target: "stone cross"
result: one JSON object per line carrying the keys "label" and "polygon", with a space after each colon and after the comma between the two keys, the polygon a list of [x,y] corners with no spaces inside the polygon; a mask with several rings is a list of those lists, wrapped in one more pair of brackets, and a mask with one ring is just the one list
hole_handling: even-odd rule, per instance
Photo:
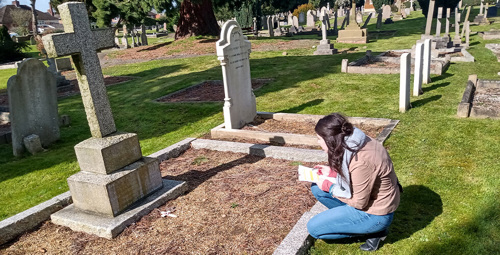
{"label": "stone cross", "polygon": [[435,2],[435,0],[431,0],[429,3],[429,7],[427,17],[426,27],[425,31],[425,35],[429,35],[431,34],[432,22],[434,10]]}
{"label": "stone cross", "polygon": [[68,2],[58,6],[65,33],[53,34],[48,34],[42,38],[45,48],[49,57],[58,57],[71,55],[74,64],[86,114],[92,136],[98,138],[114,133],[116,129],[109,101],[107,95],[102,72],[97,54],[97,50],[108,48],[114,46],[113,33],[113,29],[109,29],[91,30],[87,11],[84,3]]}
{"label": "stone cross", "polygon": [[449,8],[446,9],[446,13],[445,30],[445,36],[448,37],[449,35],[449,28],[450,24],[449,20],[451,15],[451,9]]}
{"label": "stone cross", "polygon": [[349,25],[353,24],[357,24],[356,21],[356,4],[357,3],[353,2],[350,14],[349,21]]}
{"label": "stone cross", "polygon": [[[220,40],[217,41],[216,46],[218,59],[222,67],[225,97],[223,110],[225,127],[227,129],[238,129],[242,127],[247,123],[252,122],[256,115],[256,104],[255,97],[252,90],[249,59],[251,50],[251,44],[244,35],[238,23],[234,20],[230,20],[223,25],[221,31]],[[272,26],[270,26],[268,31],[272,31]]]}
{"label": "stone cross", "polygon": [[410,85],[411,63],[411,54],[409,53],[405,53],[401,55],[400,64],[400,92],[399,107],[399,111],[404,113],[405,112],[410,108]]}
{"label": "stone cross", "polygon": [[439,7],[438,10],[436,26],[436,37],[440,37],[441,35],[441,21],[443,10],[443,8],[441,7]]}
{"label": "stone cross", "polygon": [[423,64],[422,83],[424,84],[428,84],[431,82],[430,75],[431,55],[431,39],[425,39],[424,44],[424,49]]}
{"label": "stone cross", "polygon": [[322,23],[321,22],[322,32],[322,40],[327,40],[327,26],[326,19],[328,19],[328,13],[327,15],[326,10],[322,10],[320,15],[319,17]]}
{"label": "stone cross", "polygon": [[415,57],[415,62],[414,69],[415,67],[414,75],[414,79],[413,96],[418,96],[423,93],[422,92],[421,86],[422,88],[422,80],[423,62],[424,44],[422,43],[418,43],[416,44]]}

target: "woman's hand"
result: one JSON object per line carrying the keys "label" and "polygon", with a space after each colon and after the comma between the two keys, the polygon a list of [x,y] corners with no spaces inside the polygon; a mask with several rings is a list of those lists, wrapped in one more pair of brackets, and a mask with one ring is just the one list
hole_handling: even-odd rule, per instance
{"label": "woman's hand", "polygon": [[336,177],[337,175],[338,174],[329,167],[330,166],[322,165],[317,165],[312,168],[317,169],[318,169],[318,175],[323,175],[327,177]]}

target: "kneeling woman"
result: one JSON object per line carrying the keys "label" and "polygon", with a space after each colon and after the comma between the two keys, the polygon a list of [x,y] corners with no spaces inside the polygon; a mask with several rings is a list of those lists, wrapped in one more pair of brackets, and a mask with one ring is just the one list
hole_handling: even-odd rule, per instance
{"label": "kneeling woman", "polygon": [[[310,235],[318,239],[337,239],[350,237],[367,236],[367,242],[359,247],[363,250],[370,251],[376,250],[381,240],[384,240],[387,234],[387,230],[393,219],[394,211],[398,208],[400,197],[400,187],[390,158],[385,148],[374,139],[367,136],[360,130],[356,128],[341,115],[336,112],[319,120],[315,128],[318,137],[318,141],[322,148],[328,155],[328,166],[316,166],[320,179],[318,183],[312,185],[311,190],[315,197],[329,209],[312,218],[307,225]],[[334,181],[329,181],[324,177],[334,177]]]}

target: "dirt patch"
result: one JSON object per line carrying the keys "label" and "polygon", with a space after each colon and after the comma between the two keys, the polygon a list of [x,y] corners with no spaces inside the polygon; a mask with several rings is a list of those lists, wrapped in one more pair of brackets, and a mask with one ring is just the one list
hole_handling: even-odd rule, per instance
{"label": "dirt patch", "polygon": [[[309,189],[309,184],[297,181],[297,164],[290,161],[256,157],[243,154],[190,149],[178,158],[170,159],[161,163],[160,167],[163,176],[170,179],[187,181],[189,188],[188,193],[153,211],[125,230],[115,240],[108,240],[91,235],[72,231],[68,228],[55,225],[49,222],[44,223],[38,230],[23,235],[16,242],[3,247],[0,253],[13,254],[32,254],[36,253],[59,254],[96,254],[109,253],[140,254],[271,254],[277,247],[304,212],[308,211],[316,202]],[[176,217],[160,217],[160,211],[172,210]],[[312,162],[303,165],[314,166]]]}
{"label": "dirt patch", "polygon": [[[192,86],[180,91],[173,93],[156,100],[159,102],[191,102],[195,101],[202,102],[207,102],[224,101],[224,90],[223,81],[206,81],[199,84]],[[271,79],[252,79],[252,89],[256,90],[263,86],[271,81]]]}

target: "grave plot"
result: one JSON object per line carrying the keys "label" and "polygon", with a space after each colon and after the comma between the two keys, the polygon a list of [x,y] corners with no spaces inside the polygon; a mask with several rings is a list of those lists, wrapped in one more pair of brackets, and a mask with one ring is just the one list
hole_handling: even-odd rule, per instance
{"label": "grave plot", "polygon": [[493,54],[497,57],[497,61],[500,62],[500,44],[486,44],[485,47],[490,50],[491,50]]}
{"label": "grave plot", "polygon": [[500,81],[494,80],[487,80],[477,79],[477,76],[471,75],[463,95],[462,100],[458,107],[457,114],[460,117],[485,118],[500,119]]}
{"label": "grave plot", "polygon": [[[253,121],[239,129],[226,129],[224,123],[212,129],[210,135],[212,139],[276,145],[319,149],[315,133],[314,128],[318,120],[324,117],[323,115],[316,115],[277,113],[259,112]],[[355,126],[361,129],[369,136],[374,138],[380,142],[384,141],[399,121],[390,119],[374,118],[349,117],[348,120]]]}
{"label": "grave plot", "polygon": [[[254,156],[244,153],[233,153],[202,149],[188,149],[181,156],[163,161],[160,165],[162,177],[172,180],[185,181],[189,187],[186,194],[168,202],[127,228],[112,241],[84,233],[72,231],[68,228],[45,222],[38,230],[25,234],[4,251],[31,254],[43,251],[51,254],[62,253],[78,253],[95,254],[104,251],[140,251],[145,254],[271,254],[278,246],[305,211],[309,211],[316,202],[309,189],[309,183],[298,182],[297,169],[299,162]],[[316,163],[300,162],[312,168]],[[170,211],[170,216],[162,217],[162,212]],[[194,148],[196,140],[192,143]]]}
{"label": "grave plot", "polygon": [[[355,61],[348,63],[347,59],[343,59],[341,71],[345,73],[374,74],[400,74],[400,56],[404,53],[412,52],[409,50],[395,50],[393,51],[388,51],[376,56],[372,56],[371,52],[367,52],[367,55]],[[430,71],[431,74],[442,75],[446,71],[450,63],[450,58],[434,58],[431,60]],[[412,66],[411,70],[413,74],[415,68],[413,67],[414,63],[414,57],[411,61]]]}
{"label": "grave plot", "polygon": [[[431,53],[434,59],[433,61],[438,60],[445,61],[449,60],[449,62],[474,62],[474,57],[463,47],[455,47],[453,48],[446,48],[432,49]],[[401,55],[405,53],[410,53],[415,54],[414,50],[394,50],[392,51],[388,51],[381,54],[376,57],[382,60],[385,60],[390,57],[394,58],[395,57],[400,58]],[[430,67],[432,68],[432,62]],[[411,60],[414,61],[414,58]],[[432,69],[431,71],[432,74]]]}
{"label": "grave plot", "polygon": [[[206,81],[175,92],[159,98],[154,101],[165,103],[196,102],[220,102],[224,101],[224,88],[223,81],[219,80],[214,80],[210,81]],[[271,79],[252,79],[252,89],[256,90],[267,84],[273,80]]]}
{"label": "grave plot", "polygon": [[498,30],[489,30],[491,31],[478,32],[479,37],[480,37],[484,40],[491,40],[500,39],[500,31]]}

